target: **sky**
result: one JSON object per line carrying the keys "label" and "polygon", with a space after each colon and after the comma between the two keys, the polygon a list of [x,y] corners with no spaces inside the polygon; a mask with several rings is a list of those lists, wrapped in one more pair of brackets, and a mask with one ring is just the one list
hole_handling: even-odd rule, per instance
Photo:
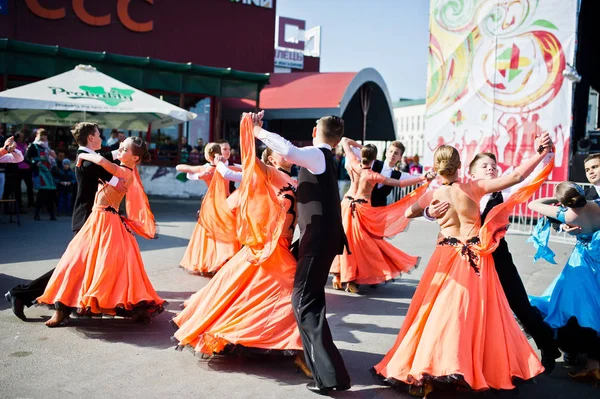
{"label": "sky", "polygon": [[322,26],[321,41],[321,72],[355,72],[368,67],[375,68],[383,77],[387,85],[392,101],[396,101],[400,98],[425,98],[429,32],[429,0],[277,0],[276,7],[279,16],[305,20],[307,30],[318,25]]}

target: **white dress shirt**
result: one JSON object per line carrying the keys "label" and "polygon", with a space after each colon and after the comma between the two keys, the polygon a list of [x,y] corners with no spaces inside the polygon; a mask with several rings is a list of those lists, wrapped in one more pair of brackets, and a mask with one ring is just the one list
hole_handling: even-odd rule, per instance
{"label": "white dress shirt", "polygon": [[216,168],[219,173],[227,180],[237,182],[241,182],[242,180],[242,172],[231,170],[228,166],[228,161],[225,162],[227,163],[219,162],[216,167]]}
{"label": "white dress shirt", "polygon": [[[114,187],[118,184],[119,180],[120,179],[115,176],[114,175],[108,183],[110,185]],[[95,151],[83,146],[79,146],[78,151],[83,151],[87,153],[96,153]],[[118,154],[118,150],[113,150],[111,153],[114,160]]]}
{"label": "white dress shirt", "polygon": [[[242,172],[234,171],[228,168],[228,162],[226,163],[219,162],[216,166],[216,170],[227,180],[237,182],[241,182],[242,178]],[[186,175],[187,179],[192,180],[201,180],[200,177],[201,173],[187,173]],[[206,168],[214,167],[210,164],[204,164]],[[238,164],[233,165],[240,167],[242,166]]]}
{"label": "white dress shirt", "polygon": [[[383,164],[382,170],[381,170],[380,174],[387,178],[391,178],[392,171],[395,169],[392,167],[390,167],[388,163],[384,161]],[[412,175],[408,173],[402,173],[402,171],[399,179],[400,181],[414,178],[419,176],[421,175]],[[381,188],[384,184],[382,183],[378,183],[377,188]]]}
{"label": "white dress shirt", "polygon": [[316,146],[311,146],[299,148],[295,146],[290,142],[277,134],[261,129],[257,138],[274,151],[286,158],[287,161],[305,168],[311,173],[315,175],[319,175],[325,172],[326,168],[325,156],[319,148],[333,149],[330,145],[323,143]]}
{"label": "white dress shirt", "polygon": [[6,154],[0,157],[0,163],[17,163],[22,162],[24,158],[23,155],[20,150],[14,148],[13,152],[9,153]]}
{"label": "white dress shirt", "polygon": [[594,185],[594,189],[595,188],[598,195],[600,196],[600,185]]}

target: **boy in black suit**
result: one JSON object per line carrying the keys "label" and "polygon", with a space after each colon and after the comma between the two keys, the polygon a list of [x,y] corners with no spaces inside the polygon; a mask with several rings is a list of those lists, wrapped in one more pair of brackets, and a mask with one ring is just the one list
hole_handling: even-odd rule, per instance
{"label": "boy in black suit", "polygon": [[586,188],[585,192],[587,200],[595,200],[599,198],[600,182],[600,152],[595,154],[591,154],[585,158],[584,163],[585,172],[589,183],[593,185]]}
{"label": "boy in black suit", "polygon": [[[75,172],[77,183],[77,191],[72,218],[72,229],[76,235],[91,213],[99,180],[107,181],[121,191],[127,190],[121,181],[110,174],[103,168],[90,162],[84,162],[81,166],[76,168]],[[53,269],[42,276],[27,284],[14,287],[5,294],[5,298],[11,303],[14,314],[21,319],[25,321],[24,306],[30,307],[34,302],[36,298],[42,295],[55,269]],[[95,152],[101,148],[102,142],[97,124],[81,122],[72,131],[73,135],[79,146],[77,154],[84,152]],[[111,151],[100,154],[114,163],[114,155]]]}
{"label": "boy in black suit", "polygon": [[301,167],[298,176],[298,187],[296,192],[298,224],[300,234],[297,265],[291,301],[294,313],[299,329],[307,364],[313,375],[314,381],[306,385],[308,390],[324,395],[333,390],[342,391],[350,388],[350,379],[341,355],[335,345],[326,319],[325,296],[324,288],[327,282],[330,267],[335,256],[341,254],[347,245],[347,240],[343,229],[337,176],[332,151],[340,141],[344,132],[344,122],[340,117],[328,116],[319,119],[313,131],[313,146],[298,148],[277,134],[261,129],[263,112],[251,115],[255,124],[254,135],[274,151],[284,156],[286,160]]}
{"label": "boy in black suit", "polygon": [[[415,177],[407,173],[402,173],[396,166],[402,158],[405,151],[404,145],[399,141],[392,141],[387,149],[385,161],[374,160],[372,167],[372,170],[385,176],[394,179],[401,180]],[[371,206],[376,207],[387,206],[387,198],[394,188],[391,186],[384,185],[380,183],[373,188],[371,198]]]}

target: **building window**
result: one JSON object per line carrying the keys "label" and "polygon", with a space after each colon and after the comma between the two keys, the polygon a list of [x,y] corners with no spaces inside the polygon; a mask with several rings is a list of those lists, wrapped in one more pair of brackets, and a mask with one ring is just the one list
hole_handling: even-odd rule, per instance
{"label": "building window", "polygon": [[421,117],[419,116],[417,116],[417,130],[420,130]]}
{"label": "building window", "polygon": [[415,129],[415,123],[414,116],[412,116],[411,119],[411,130],[414,131]]}

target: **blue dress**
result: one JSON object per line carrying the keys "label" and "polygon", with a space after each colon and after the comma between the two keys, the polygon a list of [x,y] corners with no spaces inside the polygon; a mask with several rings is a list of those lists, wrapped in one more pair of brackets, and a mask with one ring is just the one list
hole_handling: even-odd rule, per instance
{"label": "blue dress", "polygon": [[[600,230],[590,234],[578,234],[576,244],[564,268],[540,297],[530,296],[531,304],[539,309],[547,323],[556,330],[560,348],[570,351],[576,350],[581,353],[587,353],[591,356],[594,351],[594,357],[600,355],[600,302]],[[554,254],[547,246],[549,234],[549,223],[545,218],[539,220],[532,238],[538,250],[535,258],[543,257],[552,262]],[[557,212],[557,219],[564,223],[564,214],[568,208],[563,208]],[[600,202],[596,199],[595,203],[600,206]]]}

